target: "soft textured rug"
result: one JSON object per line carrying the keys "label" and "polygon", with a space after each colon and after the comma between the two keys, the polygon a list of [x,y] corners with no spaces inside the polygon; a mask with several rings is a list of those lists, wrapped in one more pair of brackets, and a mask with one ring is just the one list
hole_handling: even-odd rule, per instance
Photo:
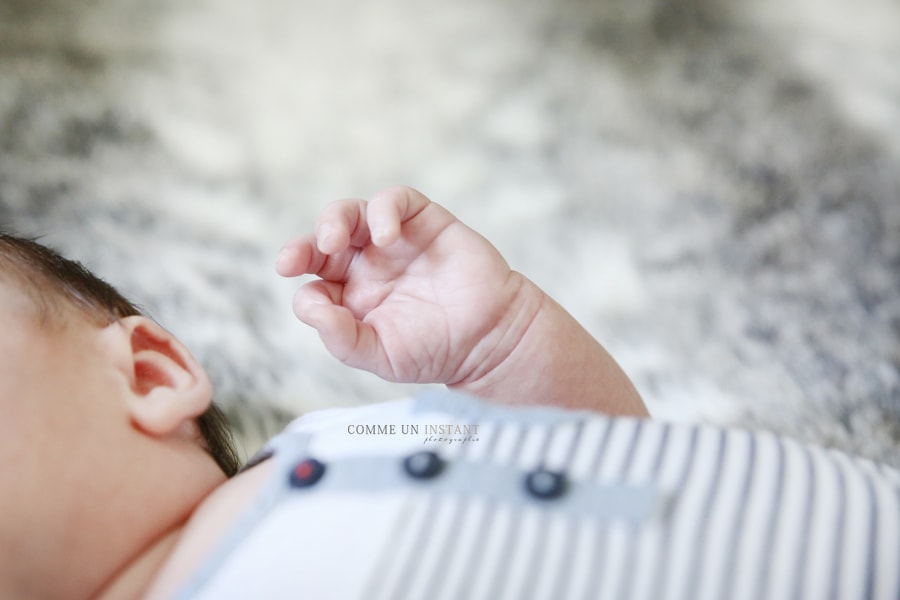
{"label": "soft textured rug", "polygon": [[279,245],[288,237],[310,229],[316,212],[333,198],[367,195],[391,183],[417,186],[495,242],[511,263],[565,304],[624,364],[657,417],[765,428],[900,464],[900,5],[891,0],[744,0],[578,0],[330,1],[0,0],[0,220],[20,233],[37,234],[117,284],[192,348],[217,382],[217,396],[239,423],[248,451],[290,416],[309,409],[389,399],[414,391],[344,368],[326,354],[314,333],[294,321],[289,309],[294,282],[278,281],[272,267]]}

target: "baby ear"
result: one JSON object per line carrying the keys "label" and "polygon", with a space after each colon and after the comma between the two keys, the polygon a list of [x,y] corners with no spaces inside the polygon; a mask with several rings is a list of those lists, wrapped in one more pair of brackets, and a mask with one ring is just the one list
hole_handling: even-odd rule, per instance
{"label": "baby ear", "polygon": [[141,429],[154,436],[165,436],[178,430],[183,423],[200,415],[208,408],[211,400],[211,384],[205,372],[185,346],[166,330],[148,318],[141,316],[133,316],[122,319],[119,323],[124,329],[130,340],[130,381],[131,393],[128,408],[132,421]]}

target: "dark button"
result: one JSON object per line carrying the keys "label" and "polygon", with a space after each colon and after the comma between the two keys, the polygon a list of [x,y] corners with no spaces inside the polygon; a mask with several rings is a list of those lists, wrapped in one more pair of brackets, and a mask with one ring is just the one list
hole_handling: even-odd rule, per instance
{"label": "dark button", "polygon": [[290,475],[290,482],[292,486],[300,488],[312,486],[320,480],[326,469],[326,465],[313,458],[309,458],[302,461],[295,466]]}
{"label": "dark button", "polygon": [[406,472],[412,477],[418,479],[426,479],[431,478],[439,474],[443,468],[444,462],[437,453],[430,451],[421,451],[406,457],[403,464]]}
{"label": "dark button", "polygon": [[567,481],[564,473],[551,471],[541,468],[527,474],[525,481],[525,486],[527,490],[532,496],[542,499],[551,499],[560,496],[566,489],[567,485]]}

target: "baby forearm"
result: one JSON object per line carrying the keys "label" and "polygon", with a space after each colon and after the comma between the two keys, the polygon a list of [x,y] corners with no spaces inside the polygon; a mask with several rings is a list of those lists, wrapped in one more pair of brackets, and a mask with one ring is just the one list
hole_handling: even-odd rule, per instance
{"label": "baby forearm", "polygon": [[648,416],[647,409],[631,381],[605,349],[563,308],[531,282],[522,277],[523,284],[505,337],[518,340],[504,348],[503,340],[496,340],[499,356],[494,358],[487,371],[448,386],[484,398],[512,404],[543,404],[598,411],[614,415]]}

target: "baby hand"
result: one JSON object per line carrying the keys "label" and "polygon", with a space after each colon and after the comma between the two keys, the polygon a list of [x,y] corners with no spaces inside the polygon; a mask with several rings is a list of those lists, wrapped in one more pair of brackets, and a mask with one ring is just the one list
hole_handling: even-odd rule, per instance
{"label": "baby hand", "polygon": [[315,233],[288,242],[277,259],[277,272],[286,277],[313,274],[320,278],[303,285],[295,295],[293,309],[299,319],[317,330],[328,351],[347,365],[368,370],[390,381],[457,384],[475,380],[501,362],[514,349],[528,324],[528,311],[521,308],[535,303],[522,300],[523,290],[535,287],[513,270],[487,240],[457,220],[451,213],[413,189],[400,187],[383,190],[369,200],[349,200],[332,203],[319,216]]}

